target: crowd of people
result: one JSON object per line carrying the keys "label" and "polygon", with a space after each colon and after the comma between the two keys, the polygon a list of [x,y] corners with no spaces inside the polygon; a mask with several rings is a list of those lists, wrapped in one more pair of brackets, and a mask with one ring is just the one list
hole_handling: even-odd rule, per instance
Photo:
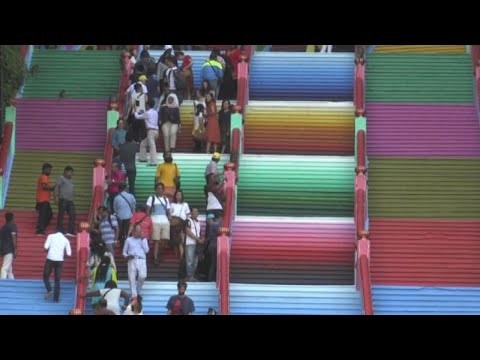
{"label": "crowd of people", "polygon": [[[144,48],[137,61],[136,50],[125,51],[124,56],[130,57],[133,70],[130,77],[131,83],[125,92],[126,99],[124,111],[124,119],[119,123],[112,143],[117,153],[120,152],[120,144],[127,142],[126,137],[128,133],[134,141],[140,144],[141,161],[147,162],[147,146],[150,150],[150,164],[156,166],[157,156],[157,140],[162,133],[164,151],[176,152],[177,139],[182,127],[182,121],[179,108],[185,100],[193,100],[193,120],[192,143],[194,152],[204,151],[209,152],[213,144],[213,151],[220,147],[224,152],[228,150],[230,127],[230,117],[225,114],[232,112],[231,100],[236,98],[236,70],[242,51],[239,47],[233,46],[225,52],[214,49],[202,65],[201,76],[201,87],[194,90],[193,58],[181,51],[174,51],[172,45],[166,45],[164,52],[157,63]],[[217,98],[223,101],[220,113],[217,109]]]}
{"label": "crowd of people", "polygon": [[[167,45],[157,64],[145,49],[138,59],[132,56],[133,69],[127,95],[125,118],[118,120],[111,142],[114,153],[114,162],[105,182],[106,202],[96,210],[90,233],[90,257],[87,263],[90,270],[90,288],[87,297],[92,297],[96,314],[119,314],[124,307],[126,313],[142,314],[142,288],[147,275],[147,266],[161,266],[163,251],[170,246],[178,258],[178,294],[169,299],[167,306],[169,314],[191,314],[196,310],[193,301],[185,296],[186,281],[216,281],[216,247],[224,209],[224,182],[218,168],[222,153],[229,152],[230,138],[230,118],[232,111],[230,100],[236,97],[236,66],[242,50],[234,45],[225,53],[213,50],[202,66],[202,88],[193,89],[192,58],[181,51],[174,51],[172,46]],[[45,162],[37,182],[36,197],[36,209],[38,213],[36,232],[37,236],[45,236],[53,216],[51,196],[59,208],[55,232],[47,236],[44,247],[47,253],[44,269],[45,297],[58,302],[60,297],[60,283],[65,255],[71,256],[69,237],[75,236],[75,195],[73,179],[74,171],[73,166],[66,166],[62,175],[53,184],[49,181],[53,165]],[[210,163],[206,164],[204,193],[206,205],[206,226],[203,232],[199,217],[199,207],[188,203],[181,188],[181,168],[172,160],[176,149],[176,139],[181,123],[179,107],[184,100],[193,99],[194,112],[192,138],[192,147],[195,152],[204,151],[213,155]],[[1,233],[0,254],[4,259],[0,278],[14,278],[12,265],[17,251],[17,233],[13,213],[8,213]],[[139,202],[135,196],[136,158],[139,149],[139,162],[156,168],[153,194]],[[127,262],[130,293],[117,288],[116,247]],[[163,163],[157,163],[156,141],[161,130],[164,143]],[[65,212],[69,217],[67,230],[63,226]],[[55,280],[53,290],[49,278],[53,271]],[[221,107],[217,112],[217,97],[223,100]],[[121,297],[125,300],[123,308],[118,304]],[[213,308],[208,313],[216,313]],[[147,158],[147,147],[150,153]]]}

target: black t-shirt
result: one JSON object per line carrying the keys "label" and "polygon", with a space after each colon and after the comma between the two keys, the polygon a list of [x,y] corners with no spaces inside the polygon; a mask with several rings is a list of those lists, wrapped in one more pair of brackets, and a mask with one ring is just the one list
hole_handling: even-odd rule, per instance
{"label": "black t-shirt", "polygon": [[14,252],[14,247],[12,235],[13,233],[17,233],[17,227],[15,224],[9,223],[3,226],[0,230],[0,255],[3,256]]}
{"label": "black t-shirt", "polygon": [[120,160],[125,166],[126,170],[132,170],[136,168],[136,164],[135,162],[136,156],[138,149],[137,144],[133,143],[124,143],[119,146],[119,150]]}
{"label": "black t-shirt", "polygon": [[193,300],[187,296],[185,296],[182,298],[178,295],[173,295],[175,296],[171,296],[166,306],[168,310],[171,310],[173,315],[187,315],[194,312],[195,308]]}

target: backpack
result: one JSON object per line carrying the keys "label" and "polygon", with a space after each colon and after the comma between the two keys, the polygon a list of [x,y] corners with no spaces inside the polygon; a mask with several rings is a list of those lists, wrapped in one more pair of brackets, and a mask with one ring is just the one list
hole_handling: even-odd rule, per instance
{"label": "backpack", "polygon": [[174,301],[172,308],[172,315],[181,315],[183,314],[182,311],[183,304],[181,298],[177,296]]}

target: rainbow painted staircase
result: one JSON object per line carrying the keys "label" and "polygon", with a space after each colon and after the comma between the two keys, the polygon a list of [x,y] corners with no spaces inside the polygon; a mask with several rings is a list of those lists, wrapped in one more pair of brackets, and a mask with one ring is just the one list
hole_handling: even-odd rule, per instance
{"label": "rainbow painted staircase", "polygon": [[353,80],[354,54],[275,53],[256,53],[251,62],[250,79],[250,100],[246,110],[244,150],[239,173],[237,209],[233,230],[230,266],[230,314],[362,314],[360,294],[356,290],[354,277],[355,227],[353,219],[354,201],[354,132]]}
{"label": "rainbow painted staircase", "polygon": [[[34,209],[36,182],[43,162],[50,162],[53,166],[51,182],[55,181],[63,172],[64,166],[71,165],[75,168],[74,179],[76,195],[75,203],[78,223],[85,220],[90,205],[92,188],[91,184],[93,161],[100,157],[105,143],[105,122],[108,98],[117,91],[119,76],[119,52],[64,52],[56,50],[34,50],[31,65],[38,65],[38,75],[28,80],[24,87],[23,98],[17,101],[15,125],[16,129],[16,152],[6,198],[6,207],[2,214],[7,210],[15,212],[19,231],[19,254],[14,263],[14,273],[17,279],[42,279],[45,254],[43,249],[44,237],[35,236],[37,214]],[[76,279],[76,239],[70,239],[74,256],[66,259],[62,277],[64,281]],[[22,305],[26,314],[52,313],[50,307],[43,307],[43,297],[38,300],[36,296],[25,296],[33,300],[29,309],[28,304]],[[47,233],[55,231],[56,218],[54,215]],[[9,297],[10,291],[1,291],[2,302]],[[66,301],[70,295],[62,292],[61,302]],[[43,287],[43,281],[37,280],[39,289]],[[68,308],[73,308],[73,301],[68,300]],[[53,205],[53,211],[56,216],[57,206]],[[63,89],[63,98],[58,97]]]}
{"label": "rainbow painted staircase", "polygon": [[480,267],[480,133],[478,114],[475,105],[471,57],[464,46],[378,46],[368,57],[366,69],[369,167],[369,203],[373,297],[375,314],[479,314]]}
{"label": "rainbow painted staircase", "polygon": [[[199,207],[201,215],[199,218],[204,226],[205,214],[205,199],[203,191],[205,168],[212,156],[204,154],[192,154],[193,141],[191,136],[193,117],[193,101],[184,101],[180,109],[182,122],[182,130],[180,135],[177,139],[177,151],[173,157],[181,172],[181,181],[186,200],[190,205]],[[170,295],[176,294],[176,282],[179,272],[179,261],[171,249],[160,249],[160,266],[155,266],[153,262],[153,246],[147,264],[148,274],[145,287],[144,299],[145,313],[156,315],[166,314],[166,304]],[[218,291],[215,283],[190,283],[188,289],[188,295],[194,299],[197,309],[196,314],[205,314],[210,306],[219,309]],[[138,202],[145,202],[153,193],[154,177],[156,168],[148,166],[144,163],[140,163],[137,156],[136,198]],[[203,51],[188,51],[194,61],[193,70],[196,88],[200,86],[201,70],[203,63],[210,53]],[[125,289],[129,289],[127,278],[127,264],[120,254],[120,249],[118,249],[116,258],[120,283]],[[162,163],[163,139],[159,137],[157,144],[158,160]],[[162,52],[151,50],[150,54],[157,60],[161,56]],[[219,164],[219,168],[223,168],[223,164],[228,160],[228,155],[224,155]],[[87,314],[90,310],[87,303]]]}

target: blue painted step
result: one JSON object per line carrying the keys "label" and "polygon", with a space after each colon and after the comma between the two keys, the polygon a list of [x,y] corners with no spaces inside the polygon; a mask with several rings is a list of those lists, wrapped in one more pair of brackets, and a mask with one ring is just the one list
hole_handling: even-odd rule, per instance
{"label": "blue painted step", "polygon": [[355,286],[319,286],[285,285],[230,284],[230,311],[232,315],[361,315],[362,311],[360,293],[356,291]]}
{"label": "blue painted step", "polygon": [[454,287],[427,287],[405,286],[372,286],[372,292],[374,311],[374,315],[480,315],[480,288]]}
{"label": "blue painted step", "polygon": [[[59,303],[53,303],[53,296],[48,300],[43,299],[46,291],[42,280],[0,280],[0,315],[67,315],[74,306],[75,302],[75,283],[72,281],[62,281],[61,286],[60,299]],[[53,287],[53,280],[51,282]]]}
{"label": "blue painted step", "polygon": [[260,53],[256,52],[252,59],[250,74],[250,100],[257,100],[315,101],[353,101],[354,53],[346,53],[327,54],[319,53],[294,53],[282,52]]}

